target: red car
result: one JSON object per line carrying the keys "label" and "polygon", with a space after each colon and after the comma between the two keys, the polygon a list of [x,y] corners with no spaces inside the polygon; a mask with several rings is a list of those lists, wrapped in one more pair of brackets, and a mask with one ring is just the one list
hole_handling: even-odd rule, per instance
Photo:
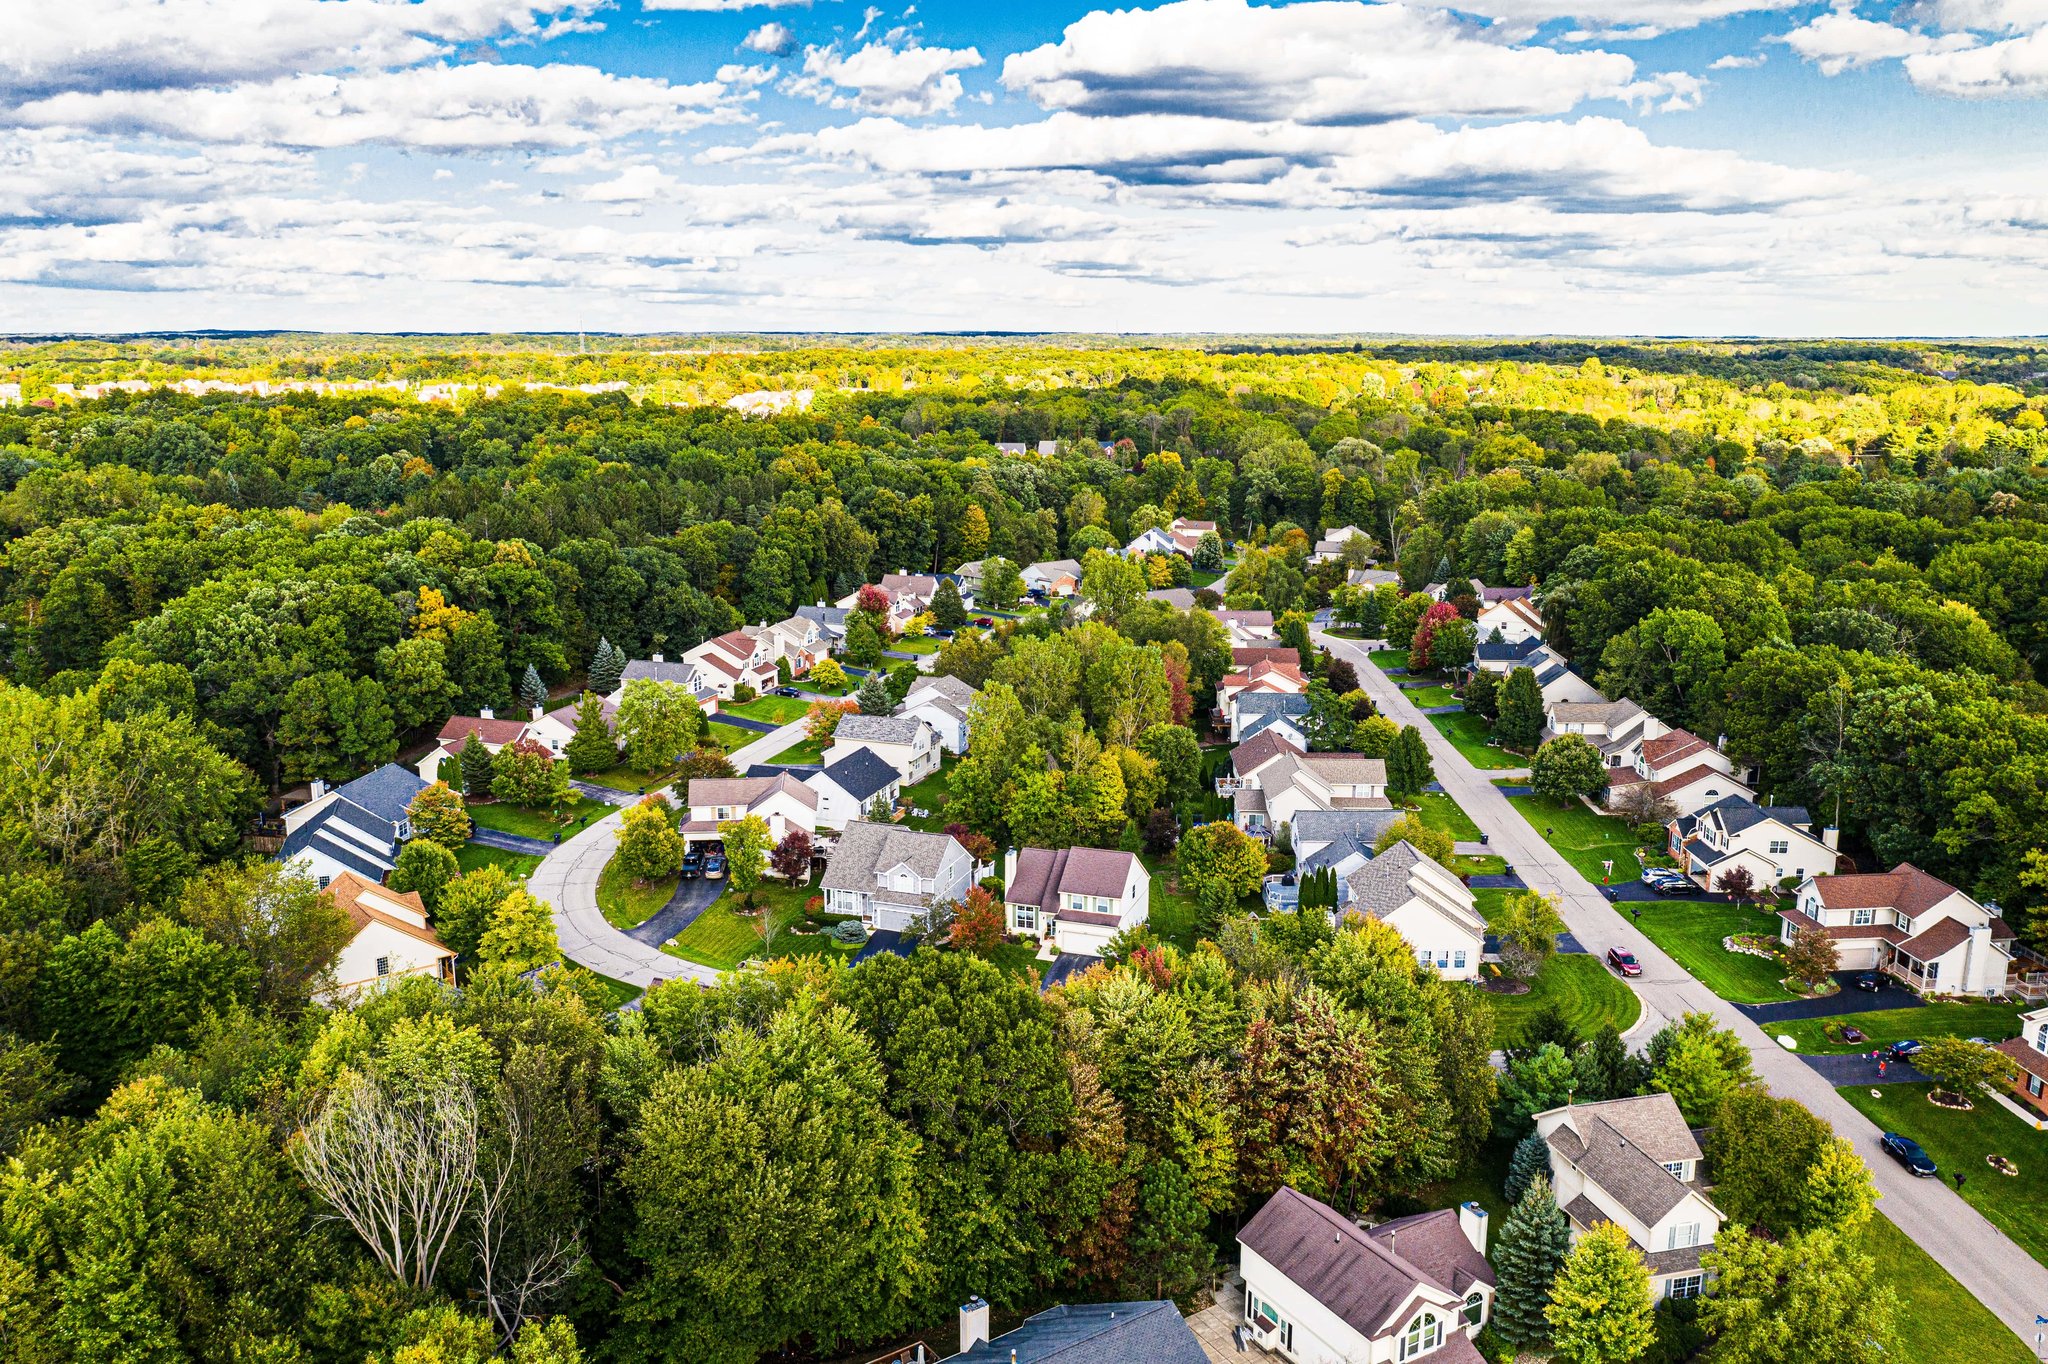
{"label": "red car", "polygon": [[1620,974],[1625,977],[1634,977],[1642,975],[1642,969],[1631,951],[1619,948],[1609,949],[1606,957],[1607,963]]}

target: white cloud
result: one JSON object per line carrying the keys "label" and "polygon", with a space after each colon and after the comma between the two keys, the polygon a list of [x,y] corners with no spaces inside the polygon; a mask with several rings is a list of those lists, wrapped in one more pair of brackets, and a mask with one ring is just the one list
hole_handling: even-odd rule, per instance
{"label": "white cloud", "polygon": [[15,13],[0,44],[0,94],[24,100],[65,90],[92,91],[169,88],[271,78],[310,71],[355,70],[410,65],[445,55],[456,45],[505,37],[532,38],[587,27],[585,20],[606,0],[417,0],[413,3],[386,3],[381,0],[178,0],[178,4],[112,0],[63,0]]}
{"label": "white cloud", "polygon": [[1917,88],[1944,95],[1967,98],[2048,96],[2048,26],[2021,36],[2001,40],[1968,50],[1928,50],[1906,57],[1904,69]]}
{"label": "white cloud", "polygon": [[813,0],[640,0],[641,8],[648,11],[727,12],[753,8],[772,9],[809,7]]}
{"label": "white cloud", "polygon": [[1729,54],[1718,58],[1709,65],[1709,70],[1730,70],[1751,69],[1763,66],[1766,62],[1766,56],[1762,54],[1743,55]]}
{"label": "white cloud", "polygon": [[1062,41],[1015,54],[1003,66],[1002,83],[1048,108],[1098,115],[1193,113],[1253,121],[1289,120],[1318,124],[1364,123],[1404,117],[1501,117],[1564,113],[1588,99],[1619,96],[1631,86],[1636,71],[1630,58],[1607,52],[1563,53],[1546,47],[1515,47],[1491,39],[1443,11],[1345,0],[1320,0],[1281,7],[1255,7],[1242,0],[1177,0],[1153,10],[1094,11],[1066,28]]}
{"label": "white cloud", "polygon": [[783,56],[793,52],[795,45],[795,34],[786,24],[771,21],[751,30],[742,41],[741,47],[748,51],[769,56]]}
{"label": "white cloud", "polygon": [[964,87],[956,71],[982,66],[984,59],[976,49],[896,47],[883,43],[870,43],[846,55],[836,47],[807,47],[803,73],[784,84],[784,93],[862,112],[897,117],[921,117],[953,110],[963,94]]}
{"label": "white cloud", "polygon": [[1781,40],[1826,75],[1833,76],[1881,61],[1916,56],[1974,46],[1976,39],[1966,34],[1930,34],[1884,22],[1867,20],[1848,11],[1834,11],[1817,17],[1806,25],[1785,35]]}
{"label": "white cloud", "polygon": [[1593,28],[1593,36],[1610,39],[1633,36],[1647,38],[1748,13],[1793,8],[1802,0],[1458,0],[1452,8],[1500,21],[1510,32],[1525,35],[1553,20],[1568,19]]}
{"label": "white cloud", "polygon": [[0,123],[124,133],[150,133],[199,141],[326,148],[376,142],[440,150],[576,146],[642,132],[681,132],[737,117],[725,86],[715,82],[676,86],[655,78],[616,76],[589,66],[472,64],[344,76],[307,75],[220,89],[65,93],[0,112]]}
{"label": "white cloud", "polygon": [[1901,16],[1915,22],[1929,23],[1948,31],[1977,31],[1997,33],[2023,33],[2048,26],[2048,0],[1920,0],[1901,11]]}

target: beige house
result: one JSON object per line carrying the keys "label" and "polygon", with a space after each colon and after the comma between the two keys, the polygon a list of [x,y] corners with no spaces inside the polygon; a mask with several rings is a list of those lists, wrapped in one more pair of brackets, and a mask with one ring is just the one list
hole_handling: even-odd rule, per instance
{"label": "beige house", "polygon": [[1831,874],[1837,865],[1837,829],[1827,828],[1817,832],[1805,807],[1764,807],[1745,797],[1731,794],[1691,815],[1681,815],[1667,827],[1669,852],[1687,874],[1704,889],[1715,890],[1727,872],[1739,866],[1749,872],[1753,885],[1765,887]]}
{"label": "beige house", "polygon": [[1905,862],[1886,873],[1809,876],[1798,887],[1793,908],[1780,910],[1782,940],[1789,942],[1800,928],[1820,928],[1835,941],[1840,967],[1850,970],[1881,970],[1924,994],[1992,997],[2003,992],[2014,969],[2014,930],[1997,914],[1953,886]]}
{"label": "beige house", "polygon": [[440,729],[435,746],[415,766],[422,780],[430,783],[441,778],[443,760],[458,758],[474,733],[488,752],[495,754],[506,745],[524,739],[539,743],[559,757],[574,734],[575,709],[567,708],[558,714],[548,714],[540,707],[533,707],[527,720],[498,719],[488,707],[476,716],[452,716]]}
{"label": "beige house", "polygon": [[1640,740],[1632,766],[1610,767],[1605,800],[1611,805],[1622,795],[1642,787],[1671,802],[1679,815],[1692,814],[1730,795],[1752,800],[1755,792],[1735,774],[1733,761],[1719,748],[1682,729],[1673,729],[1658,737]]}
{"label": "beige house", "polygon": [[1475,621],[1478,639],[1491,642],[1497,630],[1505,643],[1514,644],[1531,639],[1542,640],[1546,623],[1530,598],[1525,595],[1485,601]]}
{"label": "beige house", "polygon": [[1725,1218],[1699,1183],[1702,1151],[1670,1094],[1657,1094],[1563,1107],[1535,1115],[1536,1131],[1549,1148],[1555,1196],[1572,1227],[1574,1240],[1606,1221],[1620,1226],[1648,1265],[1653,1299],[1698,1297],[1708,1284],[1701,1257],[1711,1248]]}
{"label": "beige house", "polygon": [[763,630],[736,630],[703,642],[684,652],[683,661],[695,669],[698,689],[709,692],[724,700],[730,700],[739,686],[751,687],[756,693],[771,691],[778,685],[776,637]]}
{"label": "beige house", "polygon": [[354,935],[336,960],[328,1000],[339,1003],[410,976],[429,976],[446,983],[454,980],[455,953],[443,944],[429,926],[425,907],[418,893],[393,891],[352,871],[340,871],[328,880],[324,892],[348,916]]}
{"label": "beige house", "polygon": [[719,824],[752,816],[761,818],[768,828],[770,846],[780,842],[792,829],[813,830],[818,824],[819,794],[788,772],[772,776],[729,778],[694,778],[689,782],[687,818],[678,827],[686,843],[719,841]]}
{"label": "beige house", "polygon": [[1307,753],[1276,728],[1265,730],[1234,751],[1232,777],[1218,783],[1220,793],[1233,797],[1233,822],[1253,837],[1268,838],[1306,811],[1387,809],[1385,760],[1348,753]]}
{"label": "beige house", "polygon": [[1128,852],[1080,847],[1053,849],[1029,847],[1007,852],[1004,859],[1005,909],[1009,931],[1049,939],[1060,952],[1100,956],[1116,934],[1145,923],[1148,918],[1150,875],[1141,860]]}
{"label": "beige house", "polygon": [[1545,709],[1545,726],[1541,736],[1546,740],[1568,734],[1582,737],[1599,750],[1609,773],[1633,770],[1641,755],[1644,742],[1669,734],[1669,727],[1627,697],[1617,700],[1547,702]]}
{"label": "beige house", "polygon": [[1460,878],[1403,839],[1372,858],[1346,879],[1341,913],[1368,915],[1394,928],[1414,951],[1419,964],[1433,967],[1443,978],[1469,981],[1478,979],[1487,926],[1476,908],[1476,897]]}
{"label": "beige house", "polygon": [[897,770],[905,786],[914,785],[940,770],[944,752],[939,732],[926,720],[914,714],[879,716],[848,714],[839,720],[831,745],[822,756],[827,767],[861,748],[869,749]]}

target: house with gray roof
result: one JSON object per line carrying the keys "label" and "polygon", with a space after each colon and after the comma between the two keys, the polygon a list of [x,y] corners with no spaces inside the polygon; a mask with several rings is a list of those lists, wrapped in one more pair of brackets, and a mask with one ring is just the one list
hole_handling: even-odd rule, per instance
{"label": "house with gray roof", "polygon": [[409,804],[429,784],[411,769],[393,762],[331,790],[323,781],[313,783],[311,800],[285,814],[286,837],[276,859],[312,875],[323,889],[345,871],[378,883],[394,868],[401,845],[411,837]]}
{"label": "house with gray roof", "polygon": [[901,774],[885,759],[867,747],[860,747],[839,756],[831,762],[802,774],[800,780],[818,795],[817,827],[839,830],[865,813],[878,798],[893,807],[901,788]]}
{"label": "house with gray roof", "polygon": [[962,898],[977,882],[980,872],[968,850],[951,836],[856,819],[843,829],[820,883],[827,913],[859,917],[868,930],[900,932],[912,926],[933,904]]}
{"label": "house with gray roof", "polygon": [[913,684],[893,714],[900,716],[915,716],[931,724],[944,751],[956,754],[966,753],[969,743],[968,718],[970,707],[979,694],[973,686],[954,676],[937,674],[919,677]]}
{"label": "house with gray roof", "polygon": [[1270,730],[1304,750],[1309,746],[1304,727],[1311,707],[1306,696],[1280,692],[1248,692],[1236,698],[1232,719],[1237,728],[1235,737],[1239,743],[1253,739]]}
{"label": "house with gray roof", "polygon": [[865,746],[896,768],[905,786],[914,785],[939,771],[944,753],[938,732],[929,721],[917,715],[900,713],[882,716],[850,714],[840,719],[833,735],[833,741],[822,757],[827,766]]}
{"label": "house with gray roof", "polygon": [[1476,898],[1461,878],[1403,839],[1365,863],[1344,881],[1339,914],[1359,914],[1378,919],[1394,928],[1415,952],[1418,961],[1448,979],[1477,980],[1486,933],[1485,921],[1476,908]]}
{"label": "house with gray roof", "polygon": [[1729,795],[1691,814],[1678,816],[1667,828],[1668,849],[1683,870],[1705,889],[1717,889],[1722,877],[1737,867],[1747,870],[1753,886],[1774,886],[1790,877],[1801,882],[1810,876],[1832,874],[1837,866],[1837,828],[1816,829],[1806,808],[1762,806],[1743,796]]}
{"label": "house with gray roof", "polygon": [[1185,611],[1193,610],[1195,606],[1195,593],[1193,589],[1185,587],[1167,587],[1148,590],[1145,595],[1148,600],[1164,602],[1178,610]]}
{"label": "house with gray roof", "polygon": [[1263,897],[1269,909],[1279,911],[1296,909],[1300,876],[1333,869],[1340,885],[1373,858],[1374,843],[1405,811],[1390,809],[1303,810],[1291,822],[1291,835],[1297,866],[1287,874],[1267,877]]}
{"label": "house with gray roof", "polygon": [[1019,1327],[993,1339],[988,1338],[988,1304],[976,1298],[961,1309],[961,1352],[950,1359],[968,1364],[1209,1364],[1207,1355],[1175,1305],[1169,1301],[1061,1304],[1027,1318]]}
{"label": "house with gray roof", "polygon": [[1708,1279],[1700,1260],[1712,1246],[1725,1217],[1706,1194],[1700,1180],[1701,1149],[1671,1094],[1660,1093],[1596,1103],[1568,1105],[1535,1115],[1536,1131],[1548,1147],[1555,1198],[1571,1224],[1574,1240],[1606,1221],[1621,1226],[1649,1267],[1653,1298],[1693,1298],[1704,1292]]}
{"label": "house with gray roof", "polygon": [[1051,940],[1060,952],[1099,957],[1116,934],[1144,923],[1148,918],[1150,874],[1141,860],[1129,852],[1081,847],[1054,849],[1029,847],[1004,854],[1005,914],[1010,931]]}
{"label": "house with gray roof", "polygon": [[1239,1233],[1246,1328],[1256,1344],[1288,1359],[1306,1361],[1410,1361],[1426,1358],[1433,1364],[1480,1364],[1482,1358],[1473,1342],[1491,1315],[1495,1277],[1485,1254],[1488,1216],[1476,1202],[1365,1227],[1290,1186],[1277,1191]]}
{"label": "house with gray roof", "polygon": [[811,622],[817,626],[823,643],[831,650],[836,650],[844,641],[847,619],[851,611],[847,608],[820,603],[815,605],[799,606],[794,613],[796,617]]}
{"label": "house with gray roof", "polygon": [[1582,736],[1600,752],[1606,767],[1617,772],[1631,772],[1641,757],[1645,743],[1670,734],[1670,727],[1629,698],[1580,702],[1555,702],[1546,704],[1544,740],[1567,734]]}

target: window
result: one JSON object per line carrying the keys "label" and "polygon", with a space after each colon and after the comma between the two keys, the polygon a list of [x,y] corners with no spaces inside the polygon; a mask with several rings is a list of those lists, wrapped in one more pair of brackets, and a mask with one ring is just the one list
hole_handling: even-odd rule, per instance
{"label": "window", "polygon": [[324,890],[329,886],[331,878],[325,875],[321,875],[317,879],[318,888]]}
{"label": "window", "polygon": [[1909,916],[1898,913],[1895,917],[1896,926],[1903,932],[1909,935],[1913,933],[1914,920]]}
{"label": "window", "polygon": [[1686,1162],[1666,1162],[1663,1167],[1677,1178],[1683,1180],[1686,1175]]}
{"label": "window", "polygon": [[1277,1331],[1282,1349],[1292,1350],[1292,1324],[1283,1320],[1274,1307],[1247,1289],[1245,1296],[1245,1317],[1255,1330],[1269,1333]]}
{"label": "window", "polygon": [[1939,968],[1939,961],[1927,963],[1925,969],[1925,981],[1930,984],[1934,983],[1938,978]]}
{"label": "window", "polygon": [[1768,852],[1772,855],[1783,855],[1789,853],[1789,839],[1772,839],[1768,845]]}
{"label": "window", "polygon": [[1037,908],[1030,906],[1018,905],[1012,907],[1016,930],[1023,932],[1035,932],[1037,928]]}
{"label": "window", "polygon": [[1704,1276],[1699,1273],[1672,1278],[1668,1284],[1666,1297],[1670,1299],[1695,1299],[1702,1293]]}
{"label": "window", "polygon": [[1467,954],[1465,950],[1459,950],[1453,953],[1453,968],[1461,971],[1466,969],[1467,959]]}
{"label": "window", "polygon": [[2027,1091],[2030,1096],[2037,1098],[2042,1097],[2044,1090],[2044,1084],[2041,1076],[2029,1075],[2027,1081]]}
{"label": "window", "polygon": [[1483,1294],[1475,1291],[1466,1298],[1462,1315],[1466,1325],[1477,1325],[1483,1323],[1485,1314],[1485,1300]]}
{"label": "window", "polygon": [[390,974],[390,960],[388,956],[376,958],[376,974],[381,977]]}
{"label": "window", "polygon": [[1667,1233],[1667,1250],[1693,1247],[1698,1244],[1699,1223],[1672,1224]]}
{"label": "window", "polygon": [[1398,1340],[1397,1361],[1406,1361],[1438,1348],[1442,1342],[1442,1324],[1440,1319],[1426,1310],[1414,1319]]}
{"label": "window", "polygon": [[2044,1052],[2048,1052],[2048,1023],[2044,1023],[2038,1026],[2034,1042],[2035,1049]]}
{"label": "window", "polygon": [[1852,911],[1851,926],[1866,926],[1874,923],[1874,912],[1869,909],[1857,909]]}
{"label": "window", "polygon": [[1419,964],[1426,966],[1431,964],[1432,959],[1432,955],[1429,949],[1418,949],[1416,955]]}

